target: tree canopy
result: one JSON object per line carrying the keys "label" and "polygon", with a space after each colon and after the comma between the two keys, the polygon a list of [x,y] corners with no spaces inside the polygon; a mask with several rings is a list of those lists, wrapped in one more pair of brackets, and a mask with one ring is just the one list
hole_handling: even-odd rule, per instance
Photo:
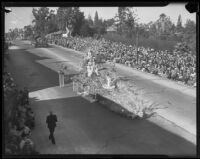
{"label": "tree canopy", "polygon": [[25,26],[22,31],[16,28],[10,30],[8,36],[13,39],[19,37],[23,32],[25,38],[36,37],[43,37],[48,34],[55,32],[60,31],[64,33],[66,31],[66,27],[70,30],[73,36],[94,36],[94,37],[106,34],[107,32],[107,28],[111,27],[117,29],[109,29],[108,31],[113,31],[118,37],[118,35],[134,42],[135,42],[137,33],[139,33],[140,39],[148,40],[163,40],[179,42],[185,41],[191,48],[196,48],[196,25],[194,21],[188,20],[184,26],[182,23],[182,19],[181,15],[178,15],[177,22],[175,24],[171,21],[170,17],[163,13],[159,15],[156,21],[147,23],[146,24],[138,23],[138,16],[136,10],[132,7],[118,7],[116,16],[110,19],[103,20],[96,11],[93,19],[90,15],[86,18],[83,12],[80,11],[79,7],[58,7],[57,12],[51,10],[47,7],[41,7],[37,9],[33,8],[32,13],[34,17],[32,25]]}

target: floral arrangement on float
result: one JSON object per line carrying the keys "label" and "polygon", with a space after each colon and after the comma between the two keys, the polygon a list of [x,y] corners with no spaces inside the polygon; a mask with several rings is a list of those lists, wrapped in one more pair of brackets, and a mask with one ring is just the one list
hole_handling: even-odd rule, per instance
{"label": "floral arrangement on float", "polygon": [[[133,80],[127,77],[122,77],[118,76],[116,70],[115,65],[111,62],[106,62],[102,59],[98,57],[99,55],[89,50],[83,60],[81,64],[81,68],[80,73],[72,78],[73,84],[73,91],[82,96],[91,96],[94,100],[92,101],[97,101],[107,106],[111,109],[116,109],[112,111],[116,111],[121,114],[126,113],[128,117],[135,118],[146,118],[150,117],[156,113],[155,109],[161,109],[157,104],[149,101],[145,99],[144,92],[142,91],[135,85]],[[117,107],[113,105],[119,105]]]}

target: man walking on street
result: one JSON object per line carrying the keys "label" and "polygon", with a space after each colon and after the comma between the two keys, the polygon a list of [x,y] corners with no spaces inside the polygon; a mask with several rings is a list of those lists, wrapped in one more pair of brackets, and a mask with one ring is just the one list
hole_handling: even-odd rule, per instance
{"label": "man walking on street", "polygon": [[46,121],[48,127],[50,132],[49,139],[52,140],[52,144],[55,144],[54,132],[56,125],[57,120],[57,116],[52,113],[52,111],[50,111],[50,115],[47,116]]}

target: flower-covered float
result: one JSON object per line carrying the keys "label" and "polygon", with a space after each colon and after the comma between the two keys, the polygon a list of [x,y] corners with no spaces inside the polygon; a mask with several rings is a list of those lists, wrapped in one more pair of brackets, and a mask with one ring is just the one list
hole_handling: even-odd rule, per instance
{"label": "flower-covered float", "polygon": [[135,85],[133,79],[126,77],[122,77],[118,75],[115,67],[115,63],[111,62],[105,61],[102,55],[98,53],[91,52],[90,49],[83,60],[81,64],[81,69],[78,75],[72,76],[73,86],[73,91],[80,95],[84,97],[89,97],[91,102],[99,102],[108,107],[112,110],[127,116],[134,118],[138,117],[141,118],[146,118],[151,116],[156,113],[154,109],[159,109],[155,103],[150,101],[146,100],[144,96],[143,97],[144,92],[139,88]]}

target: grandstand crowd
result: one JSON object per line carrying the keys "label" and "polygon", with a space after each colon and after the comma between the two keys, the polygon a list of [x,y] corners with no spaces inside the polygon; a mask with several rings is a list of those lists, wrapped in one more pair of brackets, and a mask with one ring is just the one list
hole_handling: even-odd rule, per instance
{"label": "grandstand crowd", "polygon": [[54,44],[73,49],[79,51],[83,51],[89,49],[95,53],[102,54],[106,61],[113,61],[117,63],[123,64],[128,66],[134,68],[141,70],[141,71],[150,73],[186,84],[192,86],[196,87],[196,55],[192,54],[191,50],[187,46],[185,43],[178,43],[173,51],[163,50],[165,51],[156,50],[151,48],[137,47],[133,45],[126,45],[122,43],[118,42],[114,42],[107,40],[103,38],[96,39],[89,37],[85,38],[79,37],[70,37],[66,38],[58,36],[48,36],[48,42]]}
{"label": "grandstand crowd", "polygon": [[35,125],[35,120],[34,113],[31,108],[30,106],[28,94],[28,90],[29,89],[25,88],[22,90],[17,88],[17,86],[14,82],[13,78],[11,77],[10,73],[4,71],[3,76],[3,81],[4,101],[4,105],[7,107],[4,107],[5,111],[4,119],[5,121],[5,154],[8,155],[30,155],[37,154],[39,153],[35,150],[35,146],[31,138],[31,130],[34,129]]}

